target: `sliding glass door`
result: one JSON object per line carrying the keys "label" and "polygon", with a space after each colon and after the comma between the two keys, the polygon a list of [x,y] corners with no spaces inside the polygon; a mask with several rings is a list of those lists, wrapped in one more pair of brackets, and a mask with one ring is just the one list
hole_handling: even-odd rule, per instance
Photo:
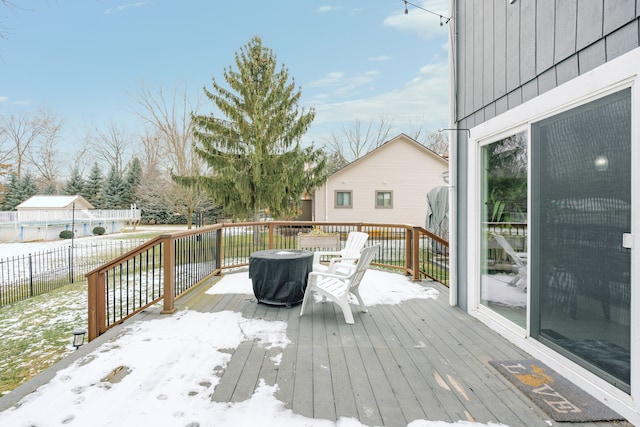
{"label": "sliding glass door", "polygon": [[526,328],[528,278],[527,273],[527,240],[528,236],[527,217],[527,149],[528,141],[526,132],[520,132],[482,146],[481,151],[481,264],[480,303],[506,319],[523,328]]}
{"label": "sliding glass door", "polygon": [[630,250],[627,241],[631,226],[631,89],[626,89],[531,125],[532,208],[531,225],[531,335],[625,391],[630,391]]}

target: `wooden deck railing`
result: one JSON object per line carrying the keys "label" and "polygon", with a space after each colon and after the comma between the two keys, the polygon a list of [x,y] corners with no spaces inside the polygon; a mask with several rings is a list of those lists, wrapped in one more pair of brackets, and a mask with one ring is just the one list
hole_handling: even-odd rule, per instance
{"label": "wooden deck railing", "polygon": [[249,255],[254,251],[273,248],[296,249],[297,234],[318,227],[327,232],[340,234],[342,244],[350,231],[363,231],[370,235],[368,244],[380,244],[381,248],[371,264],[381,268],[398,270],[416,280],[430,278],[448,286],[449,270],[449,253],[448,242],[420,227],[396,224],[308,222],[291,222],[272,221],[241,223],[221,224],[158,236],[88,273],[88,335],[91,340],[151,305],[163,301],[163,313],[173,313],[175,300],[209,277],[226,270],[249,265]]}

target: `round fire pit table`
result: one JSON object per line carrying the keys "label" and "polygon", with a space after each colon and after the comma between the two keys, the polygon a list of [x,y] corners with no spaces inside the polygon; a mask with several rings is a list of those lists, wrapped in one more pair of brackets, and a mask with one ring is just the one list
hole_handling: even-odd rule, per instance
{"label": "round fire pit table", "polygon": [[284,305],[288,308],[295,304],[302,302],[307,283],[308,274],[313,270],[313,252],[302,250],[273,249],[254,252],[250,255],[249,264],[249,275],[251,279],[255,296],[258,302],[274,305]]}

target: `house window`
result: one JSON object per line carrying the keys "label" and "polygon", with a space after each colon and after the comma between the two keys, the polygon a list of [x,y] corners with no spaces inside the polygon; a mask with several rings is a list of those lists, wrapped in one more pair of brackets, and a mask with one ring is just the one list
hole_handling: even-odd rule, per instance
{"label": "house window", "polygon": [[392,192],[390,191],[376,191],[376,202],[375,207],[378,208],[391,208],[393,207],[393,203]]}
{"label": "house window", "polygon": [[527,276],[526,259],[528,229],[527,224],[527,195],[528,133],[523,131],[486,144],[481,147],[481,236],[482,250],[481,260],[480,303],[493,311],[523,328],[526,328],[527,296],[528,280]]}
{"label": "house window", "polygon": [[335,196],[335,207],[338,208],[352,208],[352,191],[336,191]]}

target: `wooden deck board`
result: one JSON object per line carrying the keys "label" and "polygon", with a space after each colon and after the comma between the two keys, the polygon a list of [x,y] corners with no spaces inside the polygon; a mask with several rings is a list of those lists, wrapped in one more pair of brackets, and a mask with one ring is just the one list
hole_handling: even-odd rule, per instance
{"label": "wooden deck board", "polygon": [[[439,341],[442,343],[457,337],[459,344],[453,353],[450,346],[444,345],[439,346],[439,351],[443,358],[447,359],[464,382],[469,387],[468,394],[474,398],[473,403],[474,409],[470,412],[476,414],[474,418],[478,416],[478,409],[484,407],[490,409],[490,414],[484,412],[484,417],[478,421],[486,422],[499,419],[504,423],[512,425],[527,425],[545,415],[539,409],[531,405],[527,406],[528,399],[522,395],[513,394],[500,375],[491,375],[492,368],[486,363],[493,359],[512,359],[526,356],[517,349],[512,349],[505,354],[506,349],[499,346],[494,346],[489,349],[496,351],[492,356],[482,344],[477,342],[479,337],[482,343],[489,343],[496,342],[497,335],[492,337],[482,332],[485,328],[479,324],[467,323],[464,331],[456,326],[450,327],[450,324],[442,325],[442,319],[434,316],[431,320],[434,331],[442,331]],[[502,401],[514,397],[505,405],[493,405],[497,401]],[[533,419],[529,419],[525,414],[533,411],[537,411]],[[408,306],[415,310],[417,305],[410,302]],[[434,314],[440,314],[439,308],[435,307]],[[523,406],[531,411],[523,411]],[[482,375],[474,374],[482,371]],[[453,322],[454,326],[459,323]]]}
{"label": "wooden deck board", "polygon": [[313,385],[313,417],[331,420],[336,420],[335,400],[333,396],[333,382],[328,349],[327,335],[328,331],[327,326],[331,327],[331,315],[325,319],[324,310],[315,312],[312,325],[312,343]]}
{"label": "wooden deck board", "polygon": [[[294,378],[293,396],[291,397],[293,411],[302,415],[313,418],[313,344],[312,327],[314,323],[310,316],[302,318],[298,332],[297,341],[292,339],[293,345],[298,350],[295,354],[295,363],[293,372]],[[291,316],[289,321],[296,321]]]}
{"label": "wooden deck board", "polygon": [[[177,307],[208,312],[230,310],[242,313],[245,318],[287,322],[287,338],[292,342],[284,348],[267,349],[259,342],[245,342],[233,351],[231,360],[223,372],[213,395],[214,401],[233,402],[249,399],[262,379],[269,385],[277,384],[276,398],[295,413],[308,417],[335,420],[344,417],[356,418],[365,425],[404,426],[415,420],[421,419],[446,421],[473,420],[484,423],[495,422],[513,426],[547,426],[547,416],[489,365],[488,361],[529,357],[525,353],[458,308],[448,306],[448,290],[440,285],[434,285],[442,293],[436,300],[413,300],[397,305],[380,305],[369,307],[369,313],[361,313],[353,306],[355,325],[346,325],[341,310],[331,303],[310,303],[308,312],[301,318],[299,305],[290,308],[258,304],[253,296],[240,294],[214,295],[204,294],[210,283],[177,300]],[[570,427],[601,427],[626,424],[612,423],[572,423]]]}
{"label": "wooden deck board", "polygon": [[387,307],[382,307],[379,311],[380,315],[374,318],[380,329],[381,334],[383,335],[396,364],[401,368],[404,373],[404,377],[407,382],[417,401],[420,411],[424,413],[425,419],[440,420],[450,419],[432,388],[427,382],[423,376],[425,370],[425,366],[416,364],[408,353],[407,349],[400,341],[394,332],[400,328],[399,324],[396,318]]}
{"label": "wooden deck board", "polygon": [[[358,418],[358,410],[349,374],[347,360],[342,342],[341,336],[338,329],[337,316],[331,317],[333,311],[327,308],[328,316],[325,316],[326,329],[327,351],[329,358],[329,368],[331,373],[332,383],[332,396],[335,406],[336,417]],[[325,306],[330,304],[324,304]]]}
{"label": "wooden deck board", "polygon": [[374,394],[366,371],[365,364],[360,352],[360,346],[364,347],[367,345],[360,330],[362,327],[358,318],[354,316],[357,319],[355,325],[348,325],[344,322],[344,318],[339,318],[338,330],[342,341],[347,367],[347,373],[350,379],[358,413],[358,419],[364,424],[373,426],[378,425],[382,425],[382,417],[379,409],[376,403]]}
{"label": "wooden deck board", "polygon": [[405,378],[401,368],[397,364],[378,328],[371,316],[362,315],[360,318],[370,339],[372,346],[362,349],[363,359],[370,361],[366,366],[381,414],[385,425],[405,425],[411,420],[424,418],[424,413],[416,403],[415,396]]}

